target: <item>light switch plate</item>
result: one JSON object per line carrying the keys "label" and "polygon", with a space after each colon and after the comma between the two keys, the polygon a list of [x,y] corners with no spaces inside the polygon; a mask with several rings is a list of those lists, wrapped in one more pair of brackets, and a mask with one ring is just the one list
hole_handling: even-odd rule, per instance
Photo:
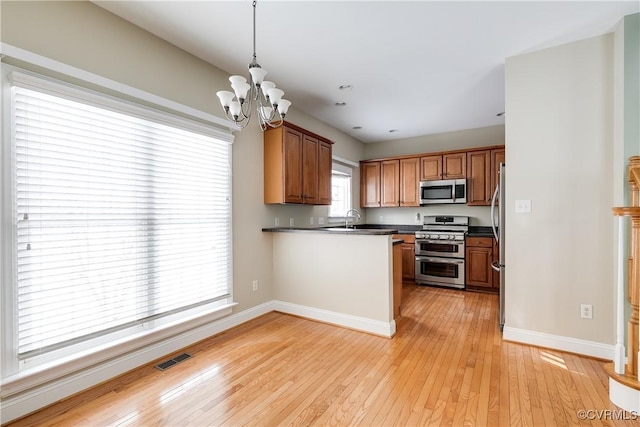
{"label": "light switch plate", "polygon": [[530,213],[531,211],[531,200],[516,200],[515,203],[515,212],[518,213]]}

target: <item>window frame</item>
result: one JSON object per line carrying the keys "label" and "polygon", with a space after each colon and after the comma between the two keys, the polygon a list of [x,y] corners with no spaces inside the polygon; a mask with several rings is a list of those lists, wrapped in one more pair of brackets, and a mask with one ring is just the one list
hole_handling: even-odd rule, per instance
{"label": "window frame", "polygon": [[[345,164],[334,159],[332,163],[332,180],[334,170],[342,174],[348,175],[349,177],[350,186],[349,191],[348,210],[353,208],[353,173],[354,171],[352,166]],[[331,215],[331,206],[330,204],[328,215],[328,222],[333,223],[343,222],[345,219],[344,215],[340,216]]]}
{"label": "window frame", "polygon": [[[17,242],[15,209],[13,191],[16,181],[14,167],[15,157],[13,135],[10,74],[16,73],[27,78],[67,90],[75,91],[85,99],[109,99],[125,107],[127,114],[144,116],[169,125],[209,135],[230,145],[234,142],[230,129],[220,126],[217,120],[203,120],[204,113],[194,116],[190,115],[192,109],[174,109],[178,104],[147,94],[139,98],[128,96],[124,93],[114,95],[112,90],[100,85],[101,91],[72,84],[24,69],[3,63],[0,72],[0,114],[3,120],[2,139],[0,146],[0,164],[2,168],[0,175],[0,198],[2,205],[0,212],[0,235],[1,247],[0,278],[2,285],[0,290],[1,326],[2,341],[0,351],[4,395],[16,393],[30,387],[109,359],[158,342],[230,314],[236,304],[233,300],[233,220],[232,199],[233,181],[230,167],[228,196],[229,200],[229,278],[228,289],[230,296],[225,302],[212,309],[190,314],[180,321],[167,321],[160,329],[144,330],[139,334],[70,355],[45,363],[40,363],[35,366],[33,362],[43,362],[36,357],[31,359],[32,363],[21,363],[17,356],[16,310],[16,287],[17,273],[14,267],[17,260],[15,248]],[[232,166],[232,148],[228,148],[228,163]],[[150,107],[146,98],[151,98],[159,102]],[[84,81],[94,87],[95,83]]]}

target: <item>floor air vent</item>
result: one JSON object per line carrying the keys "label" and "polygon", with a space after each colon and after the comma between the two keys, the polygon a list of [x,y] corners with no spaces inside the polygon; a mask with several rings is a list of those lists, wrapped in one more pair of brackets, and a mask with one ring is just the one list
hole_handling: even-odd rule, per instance
{"label": "floor air vent", "polygon": [[193,356],[187,353],[183,353],[171,359],[161,363],[155,366],[157,369],[161,370],[165,370],[179,363],[192,357]]}

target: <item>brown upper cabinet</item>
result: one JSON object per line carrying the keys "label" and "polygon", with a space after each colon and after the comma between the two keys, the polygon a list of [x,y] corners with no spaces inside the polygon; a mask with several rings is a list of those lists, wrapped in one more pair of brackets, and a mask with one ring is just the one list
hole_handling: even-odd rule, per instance
{"label": "brown upper cabinet", "polygon": [[302,196],[303,203],[308,204],[318,204],[318,157],[319,143],[318,139],[307,135],[303,135],[302,164],[302,183],[303,187]]}
{"label": "brown upper cabinet", "polygon": [[465,152],[460,152],[458,153],[452,153],[448,154],[424,156],[420,158],[420,164],[421,171],[420,180],[424,181],[446,179],[461,179],[466,177],[466,162],[467,160]]}
{"label": "brown upper cabinet", "polygon": [[498,173],[500,163],[505,161],[505,148],[496,148],[496,149],[472,151],[467,153],[467,204],[477,206],[489,206],[496,186],[499,182]]}
{"label": "brown upper cabinet", "polygon": [[491,150],[483,150],[481,151],[473,151],[467,153],[467,204],[477,206],[490,204],[492,192],[491,187],[491,175],[490,168]]}
{"label": "brown upper cabinet", "polygon": [[380,207],[380,182],[381,178],[380,171],[380,162],[363,162],[360,167],[361,177],[361,207]]}
{"label": "brown upper cabinet", "polygon": [[497,170],[500,162],[504,162],[505,151],[503,146],[491,146],[489,147],[438,153],[360,161],[361,207],[399,207],[420,206],[420,181],[447,179],[467,179],[467,204],[489,206],[497,180]]}
{"label": "brown upper cabinet", "polygon": [[399,206],[399,179],[400,175],[399,168],[399,160],[381,161],[381,207],[388,207]]}
{"label": "brown upper cabinet", "polygon": [[361,162],[361,207],[380,207],[419,206],[419,194],[420,158],[405,158],[398,160],[394,159],[379,161]]}
{"label": "brown upper cabinet", "polygon": [[399,162],[400,171],[399,206],[404,207],[414,207],[420,205],[420,193],[419,189],[420,173],[420,159],[416,157],[417,158],[409,158],[401,159]]}
{"label": "brown upper cabinet", "polygon": [[500,149],[491,149],[491,166],[492,176],[491,187],[493,192],[499,183],[499,167],[500,163],[505,163],[505,149],[504,148]]}
{"label": "brown upper cabinet", "polygon": [[318,156],[318,196],[320,205],[330,205],[332,202],[332,194],[331,196],[332,189],[331,185],[332,175],[332,145],[329,141],[320,140]]}
{"label": "brown upper cabinet", "polygon": [[327,205],[331,203],[331,141],[307,131],[285,121],[283,126],[273,129],[269,129],[264,132],[264,204],[276,204],[291,203],[300,204]]}

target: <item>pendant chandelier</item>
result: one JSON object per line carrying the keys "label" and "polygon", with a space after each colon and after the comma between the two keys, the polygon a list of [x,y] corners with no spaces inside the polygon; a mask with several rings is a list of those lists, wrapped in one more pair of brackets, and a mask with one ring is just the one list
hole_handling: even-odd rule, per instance
{"label": "pendant chandelier", "polygon": [[232,75],[229,79],[233,91],[218,91],[217,95],[228,119],[241,129],[247,126],[251,118],[254,102],[262,130],[281,126],[291,102],[282,98],[284,92],[276,87],[275,83],[263,80],[267,73],[257,62],[256,57],[256,1],[253,1],[253,58],[248,67],[250,76],[248,83],[246,78],[238,75]]}

